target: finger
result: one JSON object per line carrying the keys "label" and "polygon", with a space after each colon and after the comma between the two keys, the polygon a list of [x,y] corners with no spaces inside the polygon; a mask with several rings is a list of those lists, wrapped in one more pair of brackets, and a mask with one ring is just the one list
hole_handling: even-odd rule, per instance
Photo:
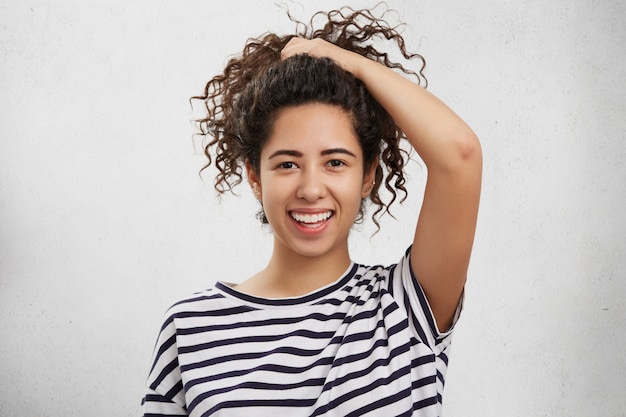
{"label": "finger", "polygon": [[307,40],[305,39],[295,37],[291,39],[281,51],[281,58],[285,59],[298,54],[307,52]]}

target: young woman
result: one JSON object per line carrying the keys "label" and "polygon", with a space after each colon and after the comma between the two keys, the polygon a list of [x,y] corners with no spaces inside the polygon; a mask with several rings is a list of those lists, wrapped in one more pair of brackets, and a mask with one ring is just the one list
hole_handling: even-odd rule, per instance
{"label": "young woman", "polygon": [[[209,162],[217,167],[216,189],[223,193],[243,181],[244,173],[262,208],[260,218],[271,226],[274,238],[273,252],[265,269],[237,285],[218,282],[215,287],[187,298],[170,307],[158,339],[143,405],[144,416],[380,416],[439,416],[451,333],[461,309],[461,302],[475,229],[481,182],[481,149],[475,134],[453,111],[419,85],[396,72],[404,69],[368,43],[374,38],[392,40],[406,59],[423,58],[406,52],[403,39],[393,28],[367,11],[344,10],[327,13],[325,26],[317,31],[303,25],[296,36],[269,35],[249,41],[240,57],[230,60],[223,73],[210,80],[202,97],[208,114],[200,123],[201,132],[211,138],[205,149]],[[348,249],[348,235],[354,222],[363,216],[366,199],[376,206],[373,219],[386,211],[399,194],[406,194],[403,170],[405,158],[399,143],[406,138],[429,169],[424,198],[413,240],[397,264],[385,267],[352,263]],[[383,183],[391,198],[385,203],[378,190]]]}

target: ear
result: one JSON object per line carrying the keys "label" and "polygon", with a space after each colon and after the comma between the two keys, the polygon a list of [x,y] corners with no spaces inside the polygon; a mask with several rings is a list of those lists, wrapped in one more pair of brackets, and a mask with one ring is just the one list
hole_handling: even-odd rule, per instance
{"label": "ear", "polygon": [[261,190],[261,183],[260,178],[252,166],[252,164],[246,159],[245,166],[246,172],[249,184],[255,196],[258,200],[261,200],[262,191]]}
{"label": "ear", "polygon": [[376,176],[376,172],[378,165],[378,160],[375,160],[371,167],[364,173],[362,188],[362,198],[367,198],[371,192],[374,187],[375,183],[374,183]]}

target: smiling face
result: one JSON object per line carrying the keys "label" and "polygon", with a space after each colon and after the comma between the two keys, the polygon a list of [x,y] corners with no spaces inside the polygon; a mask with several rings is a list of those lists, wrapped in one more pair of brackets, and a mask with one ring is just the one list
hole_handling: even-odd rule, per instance
{"label": "smiling face", "polygon": [[255,173],[248,165],[248,177],[253,188],[260,190],[258,196],[262,201],[265,214],[274,232],[274,250],[292,256],[316,257],[325,256],[349,257],[347,240],[349,232],[359,211],[362,198],[366,197],[371,189],[373,170],[364,176],[364,164],[362,150],[348,114],[337,106],[315,103],[285,108],[278,114],[270,134],[261,152],[259,168]]}

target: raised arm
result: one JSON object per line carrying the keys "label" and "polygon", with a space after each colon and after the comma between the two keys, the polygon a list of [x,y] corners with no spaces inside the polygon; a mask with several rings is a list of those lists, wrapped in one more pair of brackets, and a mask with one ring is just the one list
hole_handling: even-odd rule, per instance
{"label": "raised arm", "polygon": [[393,118],[427,166],[428,174],[424,198],[417,225],[410,257],[413,271],[426,294],[440,331],[445,331],[450,327],[464,287],[475,231],[480,193],[482,169],[482,153],[478,139],[469,126],[441,101],[421,87],[386,67],[378,63],[319,39],[309,40],[294,38],[287,44],[282,53],[284,58],[300,53],[306,53],[313,56],[330,58],[364,82],[368,90]]}

